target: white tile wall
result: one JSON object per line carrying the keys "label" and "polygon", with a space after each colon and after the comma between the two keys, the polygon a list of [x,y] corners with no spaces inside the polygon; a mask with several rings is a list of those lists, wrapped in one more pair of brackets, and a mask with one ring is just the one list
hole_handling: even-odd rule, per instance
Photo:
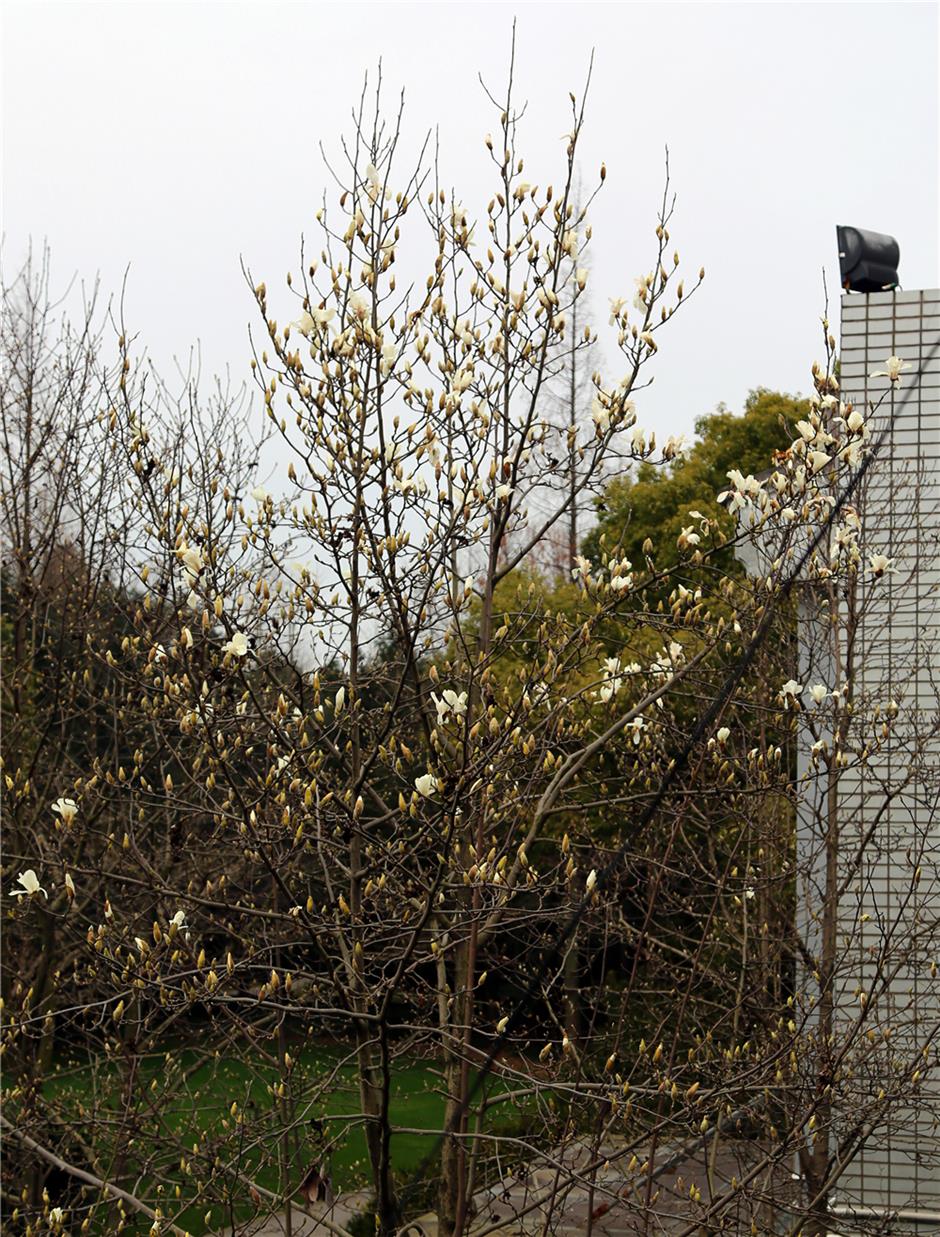
{"label": "white tile wall", "polygon": [[[866,772],[849,773],[841,782],[840,831],[847,855],[856,851],[885,802],[885,789],[895,788],[914,766],[910,783],[882,816],[858,872],[849,884],[839,915],[848,958],[838,978],[839,1003],[848,1026],[858,1015],[857,985],[875,980],[886,952],[895,967],[886,993],[868,1022],[881,1044],[859,1055],[857,1073],[842,1092],[840,1119],[846,1129],[852,1124],[852,1091],[862,1103],[884,1085],[884,1075],[928,1043],[928,1061],[937,1062],[940,1049],[940,983],[930,978],[930,963],[940,950],[940,739],[934,736],[919,750],[916,739],[940,719],[940,290],[843,296],[842,305],[841,397],[862,408],[881,403],[872,421],[874,435],[889,426],[888,436],[867,479],[862,503],[866,542],[896,559],[897,571],[880,590],[861,622],[856,696],[886,700],[889,694],[903,701],[902,719],[888,747],[874,758]],[[861,1208],[940,1210],[940,1083],[935,1072],[925,1083],[918,1102],[894,1112],[890,1125],[875,1131],[836,1187],[838,1202]],[[891,354],[910,362],[897,389],[885,379],[871,377]],[[798,846],[811,844],[804,822],[800,827]],[[916,886],[911,880],[918,865],[923,872]],[[805,609],[803,632],[813,630]],[[804,751],[799,764],[805,770],[809,759]]]}

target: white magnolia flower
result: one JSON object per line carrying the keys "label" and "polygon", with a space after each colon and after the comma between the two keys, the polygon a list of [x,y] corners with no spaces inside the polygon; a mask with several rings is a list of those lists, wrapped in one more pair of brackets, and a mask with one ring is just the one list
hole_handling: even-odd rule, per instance
{"label": "white magnolia flower", "polygon": [[21,897],[25,895],[30,897],[40,891],[44,897],[49,898],[45,889],[41,887],[36,872],[32,869],[27,869],[17,877],[18,884],[22,887],[10,890],[11,896]]}
{"label": "white magnolia flower", "polygon": [[625,298],[609,298],[610,308],[610,313],[609,324],[613,325],[618,319],[625,303]]}
{"label": "white magnolia flower", "polygon": [[723,744],[726,743],[730,736],[730,728],[723,726],[717,732],[716,736],[719,742]]}
{"label": "white magnolia flower", "polygon": [[235,632],[232,636],[230,640],[223,645],[223,652],[239,658],[246,656],[249,650],[247,637],[241,632]]}
{"label": "white magnolia flower", "polygon": [[345,687],[341,685],[335,694],[334,701],[334,715],[337,715],[341,713],[345,704]]}
{"label": "white magnolia flower", "polygon": [[443,721],[449,713],[453,712],[458,717],[466,714],[467,708],[467,692],[458,693],[450,689],[445,689],[440,699],[432,692],[432,696],[437,712],[439,722]]}
{"label": "white magnolia flower", "polygon": [[817,706],[821,705],[829,693],[827,687],[821,683],[816,683],[811,686],[809,690],[812,698],[814,702]]}
{"label": "white magnolia flower", "polygon": [[378,171],[370,162],[365,169],[368,183],[368,192],[371,199],[375,202],[378,198],[382,191],[382,183]]}
{"label": "white magnolia flower", "polygon": [[73,899],[76,895],[76,891],[73,879],[70,873],[66,872],[64,876],[64,883],[68,896]]}
{"label": "white magnolia flower", "polygon": [[795,427],[803,440],[809,443],[815,441],[817,434],[817,429],[809,422],[805,420],[801,420],[797,422]]}
{"label": "white magnolia flower", "polygon": [[310,312],[305,311],[297,321],[293,324],[301,334],[308,335],[314,332],[317,327],[325,325],[335,316],[335,308],[317,308]]}
{"label": "white magnolia flower", "polygon": [[592,566],[590,560],[582,556],[575,556],[575,566],[572,570],[572,574],[573,578],[580,578],[585,581],[589,580]]}
{"label": "white magnolia flower", "polygon": [[730,469],[727,473],[732,488],[719,494],[717,500],[721,504],[728,503],[728,511],[732,514],[748,505],[748,496],[760,497],[762,493],[760,482],[751,474],[745,476],[737,469]]}
{"label": "white magnolia flower", "polygon": [[73,799],[60,797],[52,805],[51,810],[59,815],[66,826],[70,826],[76,817],[78,812],[78,807]]}
{"label": "white magnolia flower", "polygon": [[[474,379],[473,365],[468,362],[459,370],[454,374],[451,384],[450,393],[458,398],[472,383]],[[471,343],[474,342],[471,335]]]}
{"label": "white magnolia flower", "polygon": [[856,543],[856,531],[852,528],[841,525],[836,528],[834,540],[836,545],[839,549],[844,549],[853,547]]}
{"label": "white magnolia flower", "polygon": [[778,470],[775,470],[771,477],[771,481],[778,494],[782,494],[789,486],[789,481],[786,475]]}
{"label": "white magnolia flower", "polygon": [[179,908],[170,919],[170,924],[181,930],[186,926],[186,919],[185,912]]}
{"label": "white magnolia flower", "polygon": [[782,685],[781,694],[787,702],[792,701],[797,701],[803,693],[804,688],[802,684],[792,678]]}
{"label": "white magnolia flower", "polygon": [[664,649],[662,653],[656,657],[650,662],[649,669],[651,674],[658,678],[663,678],[667,677],[671,674],[673,669],[668,652]]}
{"label": "white magnolia flower", "polygon": [[910,367],[910,365],[897,356],[890,356],[886,359],[884,370],[874,372],[869,376],[873,378],[880,377],[887,377],[891,382],[895,383],[899,381],[901,371]]}
{"label": "white magnolia flower", "polygon": [[677,539],[677,546],[682,549],[692,546],[697,546],[701,540],[701,535],[695,531],[694,526],[682,527],[681,533]]}
{"label": "white magnolia flower", "polygon": [[744,476],[738,469],[732,469],[726,474],[732,482],[733,485],[744,493],[756,496],[760,494],[761,490],[761,483],[751,474]]}
{"label": "white magnolia flower", "polygon": [[639,427],[634,427],[631,436],[631,446],[634,451],[640,453],[644,453],[646,449],[646,442],[645,433],[643,429]]}
{"label": "white magnolia flower", "polygon": [[437,778],[429,772],[415,779],[415,788],[423,797],[431,797],[439,788],[439,784]]}
{"label": "white magnolia flower", "polygon": [[263,505],[266,503],[269,497],[268,491],[262,486],[258,485],[252,489],[251,496],[258,504]]}
{"label": "white magnolia flower", "polygon": [[605,703],[612,699],[620,689],[622,685],[621,668],[619,658],[615,656],[610,658],[606,658],[604,662],[604,670],[605,680],[602,686],[598,689],[597,697],[600,701]]}
{"label": "white magnolia flower", "polygon": [[814,472],[818,472],[831,462],[831,457],[823,451],[814,450],[807,453],[807,461]]}
{"label": "white magnolia flower", "polygon": [[610,411],[603,405],[596,395],[592,401],[591,412],[591,418],[595,425],[597,432],[601,434],[607,431],[610,425]]}
{"label": "white magnolia flower", "polygon": [[629,559],[625,558],[618,563],[611,566],[611,579],[608,587],[615,592],[624,591],[633,585],[632,564]]}
{"label": "white magnolia flower", "polygon": [[50,1209],[49,1214],[49,1221],[54,1225],[59,1225],[63,1223],[65,1219],[65,1212],[62,1207],[56,1206]]}
{"label": "white magnolia flower", "polygon": [[641,740],[642,731],[646,729],[646,724],[642,717],[636,717],[628,725],[627,729],[632,730],[633,736],[633,743],[638,746]]}
{"label": "white magnolia flower", "polygon": [[893,560],[882,554],[872,554],[869,558],[870,569],[873,575],[878,578],[895,570]]}
{"label": "white magnolia flower", "polygon": [[495,496],[497,500],[502,501],[509,499],[513,492],[512,487],[507,484],[499,484],[495,490]]}
{"label": "white magnolia flower", "polygon": [[744,495],[736,491],[722,491],[718,496],[717,501],[722,504],[727,503],[729,513],[733,515],[739,510],[748,505],[748,500]]}
{"label": "white magnolia flower", "polygon": [[505,1030],[509,1023],[509,1016],[504,1016],[497,1022],[496,1029],[497,1033],[501,1034]]}
{"label": "white magnolia flower", "polygon": [[363,322],[370,314],[370,306],[363,296],[355,292],[350,295],[348,305],[350,311],[352,315]]}
{"label": "white magnolia flower", "polygon": [[181,549],[179,553],[180,558],[184,566],[191,572],[195,574],[201,571],[203,566],[203,558],[198,548],[186,546]]}
{"label": "white magnolia flower", "polygon": [[203,568],[204,562],[201,554],[198,549],[189,546],[182,548],[178,553],[187,575],[192,578],[197,577]]}
{"label": "white magnolia flower", "polygon": [[845,423],[850,432],[857,433],[863,429],[865,423],[862,414],[857,410],[853,410],[846,419]]}

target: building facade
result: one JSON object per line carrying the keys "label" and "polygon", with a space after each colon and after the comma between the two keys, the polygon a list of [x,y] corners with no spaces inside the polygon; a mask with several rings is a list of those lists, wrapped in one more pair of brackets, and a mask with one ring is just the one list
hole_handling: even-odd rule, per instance
{"label": "building facade", "polygon": [[[816,646],[826,665],[805,667],[807,674],[828,673],[833,683],[848,668],[858,721],[850,736],[854,756],[871,749],[867,759],[853,759],[838,781],[840,967],[836,977],[836,1021],[847,1032],[836,1120],[841,1137],[861,1139],[833,1192],[833,1210],[842,1231],[940,1231],[940,977],[940,539],[940,291],[894,291],[842,297],[840,365],[841,398],[869,414],[874,457],[856,499],[863,521],[864,572],[853,612],[846,615],[850,634],[833,663],[832,639],[816,640],[818,615],[804,610],[802,646],[808,663]],[[819,822],[827,818],[816,800],[814,838],[801,821],[803,847],[819,845]],[[813,875],[802,892],[804,923],[812,920]],[[900,357],[905,364],[897,383],[884,374],[888,357]],[[871,565],[874,552],[891,560],[880,579]],[[810,752],[802,751],[801,765],[809,769]],[[893,1084],[900,1100],[890,1102]]]}

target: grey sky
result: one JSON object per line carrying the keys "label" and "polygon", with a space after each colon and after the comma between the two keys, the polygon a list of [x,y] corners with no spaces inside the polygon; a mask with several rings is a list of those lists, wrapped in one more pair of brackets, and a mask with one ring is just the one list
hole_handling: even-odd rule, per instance
{"label": "grey sky", "polygon": [[[754,385],[806,390],[810,363],[821,354],[822,266],[837,297],[834,224],[847,223],[891,232],[900,238],[904,287],[938,285],[938,9],[932,4],[501,4],[125,3],[6,3],[3,12],[3,119],[4,265],[9,272],[32,240],[49,239],[56,277],[101,275],[104,290],[116,290],[129,263],[127,317],[160,367],[201,339],[204,371],[228,368],[239,382],[248,374],[247,324],[255,309],[239,268],[240,255],[273,288],[297,265],[298,245],[329,182],[317,145],[334,154],[366,72],[382,57],[389,106],[406,87],[406,134],[413,150],[426,127],[439,124],[444,176],[471,210],[485,209],[491,184],[483,138],[496,120],[476,80],[477,70],[497,89],[505,82],[512,15],[518,16],[517,93],[530,104],[520,139],[533,183],[558,182],[563,164],[569,88],[580,94],[592,46],[597,50],[581,164],[588,183],[604,158],[610,174],[593,214],[592,294],[596,316],[606,324],[608,295],[633,292],[633,276],[648,269],[667,142],[678,205],[672,232],[689,274],[704,263],[707,284],[663,339],[653,389],[640,398],[640,423],[663,432],[689,431],[694,417],[723,401],[736,408]],[[606,347],[613,377],[620,378],[612,346]]]}

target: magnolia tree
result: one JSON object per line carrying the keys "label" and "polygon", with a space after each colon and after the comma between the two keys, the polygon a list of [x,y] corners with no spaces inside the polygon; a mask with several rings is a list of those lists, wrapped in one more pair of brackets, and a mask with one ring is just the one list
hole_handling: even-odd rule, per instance
{"label": "magnolia tree", "polygon": [[[17,694],[6,700],[17,740],[6,749],[4,1046],[7,1060],[5,1210],[19,1231],[235,1232],[276,1211],[290,1233],[315,1203],[325,1230],[350,1234],[358,1223],[332,1194],[364,1185],[369,1230],[389,1235],[426,1210],[447,1235],[526,1225],[563,1227],[574,1199],[588,1198],[585,1232],[627,1216],[645,1232],[673,1217],[681,1233],[739,1223],[765,1232],[807,1203],[816,1224],[843,1151],[820,1140],[831,1127],[832,965],[805,982],[796,894],[794,730],[809,714],[792,644],[794,584],[832,534],[827,581],[860,582],[865,571],[847,498],[866,452],[865,417],[839,408],[831,365],[817,370],[815,412],[766,482],[732,472],[720,519],[693,512],[662,569],[651,541],[635,564],[611,544],[554,586],[527,568],[530,556],[607,470],[641,460],[667,467],[678,448],[639,427],[633,399],[683,293],[667,195],[651,231],[650,268],[609,311],[621,362],[613,381],[595,373],[590,404],[558,431],[545,401],[553,375],[598,338],[577,307],[587,287],[588,206],[573,206],[572,183],[583,112],[574,100],[566,160],[554,184],[526,182],[511,92],[497,108],[492,198],[477,220],[420,165],[401,170],[399,131],[360,109],[316,255],[280,289],[253,288],[266,332],[251,361],[280,468],[260,486],[256,450],[223,397],[207,408],[148,385],[125,332],[112,370],[85,339],[93,395],[62,384],[62,401],[83,427],[69,471],[28,449],[31,420],[58,362],[54,346],[4,396],[8,450],[4,638]],[[27,520],[69,565],[73,595],[36,588],[37,542],[20,535],[29,470],[58,500]],[[396,1097],[415,1061],[434,1077],[435,1119],[409,1117]],[[757,541],[766,560],[757,580],[712,565],[731,541]],[[431,247],[426,280],[398,282],[399,254],[413,228]],[[32,356],[43,330],[33,317],[17,338]],[[801,1204],[789,1182],[796,1162],[809,1185]],[[84,495],[81,539],[66,525]],[[404,1169],[399,1147],[421,1148]]]}

